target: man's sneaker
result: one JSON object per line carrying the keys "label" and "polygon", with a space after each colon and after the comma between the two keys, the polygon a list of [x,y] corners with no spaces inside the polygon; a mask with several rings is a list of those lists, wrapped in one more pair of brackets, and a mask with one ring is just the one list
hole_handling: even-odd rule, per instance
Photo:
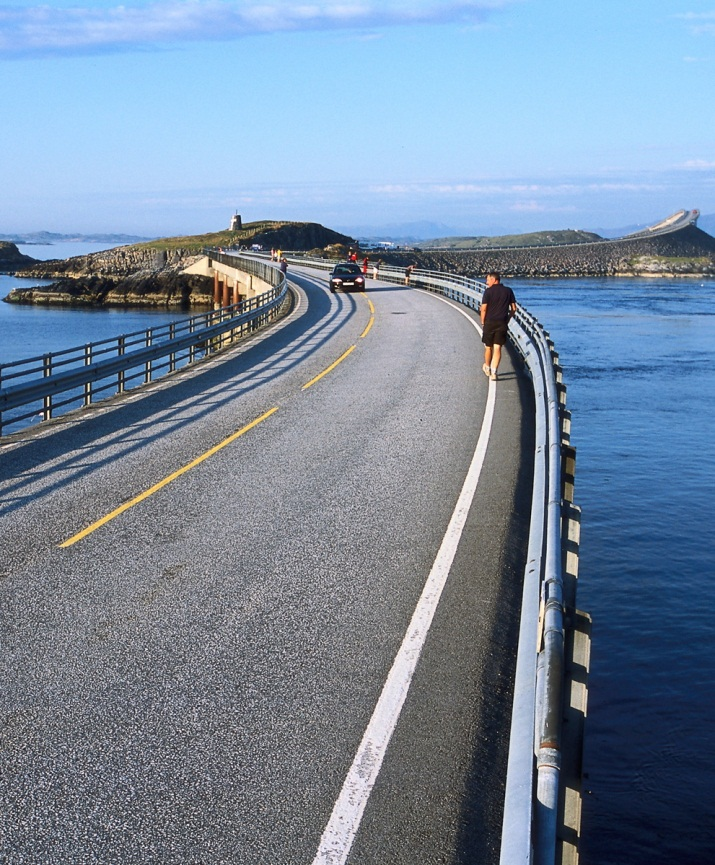
{"label": "man's sneaker", "polygon": [[490,367],[485,363],[484,363],[482,368],[485,375],[488,377],[490,376]]}
{"label": "man's sneaker", "polygon": [[497,373],[495,372],[490,371],[490,373],[489,377],[491,381],[497,381]]}

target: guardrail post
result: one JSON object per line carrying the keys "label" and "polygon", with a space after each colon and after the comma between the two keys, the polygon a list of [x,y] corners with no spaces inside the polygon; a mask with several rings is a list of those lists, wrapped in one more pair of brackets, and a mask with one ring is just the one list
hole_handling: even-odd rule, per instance
{"label": "guardrail post", "polygon": [[[84,387],[84,406],[86,407],[92,404],[92,381],[86,381]],[[92,361],[92,344],[86,344],[85,347],[84,366],[89,366]]]}
{"label": "guardrail post", "polygon": [[[174,372],[176,368],[176,353],[172,351],[169,356],[169,371]],[[175,339],[176,327],[175,323],[171,322],[169,325],[169,340],[172,341]]]}
{"label": "guardrail post", "polygon": [[[117,375],[117,393],[124,393],[125,389],[125,370],[121,369]],[[125,353],[125,338],[123,335],[118,338],[117,353],[119,357],[123,356]]]}
{"label": "guardrail post", "polygon": [[[152,378],[152,363],[150,359],[145,365],[145,369],[144,382],[147,383],[151,382]],[[152,341],[153,333],[151,329],[146,331],[145,342],[146,347],[148,348],[152,345]]]}
{"label": "guardrail post", "polygon": [[[52,416],[52,394],[46,394],[43,399],[43,420],[49,420]],[[52,372],[52,354],[46,354],[43,358],[43,378],[47,378],[51,376]]]}

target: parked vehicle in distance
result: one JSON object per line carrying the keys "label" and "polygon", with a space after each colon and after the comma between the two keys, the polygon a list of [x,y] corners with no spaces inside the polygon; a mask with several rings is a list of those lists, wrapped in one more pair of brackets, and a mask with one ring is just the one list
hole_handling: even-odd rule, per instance
{"label": "parked vehicle in distance", "polygon": [[336,265],[331,274],[329,281],[330,291],[334,293],[339,288],[346,289],[355,288],[361,290],[365,287],[365,278],[359,265],[355,263],[341,263]]}

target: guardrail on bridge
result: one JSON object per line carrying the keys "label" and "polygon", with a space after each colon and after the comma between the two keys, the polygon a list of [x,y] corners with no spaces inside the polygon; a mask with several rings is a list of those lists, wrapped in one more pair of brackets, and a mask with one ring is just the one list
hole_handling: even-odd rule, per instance
{"label": "guardrail on bridge", "polygon": [[149,382],[225,348],[274,319],[288,298],[288,283],[278,267],[264,262],[230,256],[230,265],[256,276],[272,287],[268,291],[234,305],[224,307],[156,327],[105,340],[0,365],[0,436],[7,427],[51,419],[60,412],[91,405],[99,398],[107,398]]}

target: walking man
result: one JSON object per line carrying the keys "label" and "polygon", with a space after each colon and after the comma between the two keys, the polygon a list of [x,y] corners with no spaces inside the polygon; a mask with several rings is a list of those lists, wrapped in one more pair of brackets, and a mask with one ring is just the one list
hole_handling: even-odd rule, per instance
{"label": "walking man", "polygon": [[483,372],[493,381],[497,381],[497,371],[501,358],[501,350],[507,339],[508,322],[516,312],[516,301],[512,289],[502,284],[500,274],[496,272],[490,272],[485,279],[487,287],[482,297],[480,314],[483,331],[482,340],[485,346]]}

